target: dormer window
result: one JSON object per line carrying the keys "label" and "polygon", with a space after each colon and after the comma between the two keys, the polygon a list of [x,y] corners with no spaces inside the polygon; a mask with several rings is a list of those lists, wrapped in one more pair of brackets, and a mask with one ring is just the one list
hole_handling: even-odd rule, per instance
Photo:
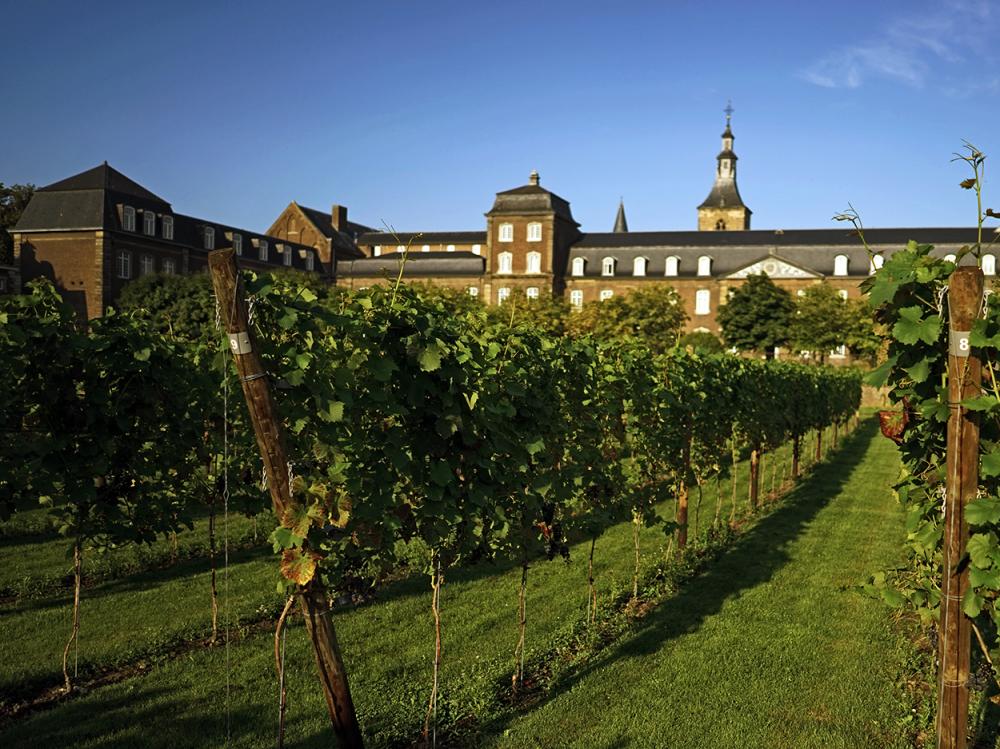
{"label": "dormer window", "polygon": [[679,258],[675,256],[666,257],[665,271],[664,275],[674,277],[678,275],[679,263]]}
{"label": "dormer window", "polygon": [[710,276],[711,272],[712,258],[709,256],[701,256],[698,260],[697,276]]}
{"label": "dormer window", "polygon": [[611,257],[607,257],[602,260],[602,276],[614,276],[616,264],[616,260]]}
{"label": "dormer window", "polygon": [[243,239],[241,234],[234,233],[232,237],[232,246],[237,256],[242,256],[243,252]]}
{"label": "dormer window", "polygon": [[992,254],[983,254],[981,261],[981,267],[984,275],[992,276],[996,275],[996,257]]}
{"label": "dormer window", "polygon": [[513,242],[513,224],[509,223],[504,223],[499,225],[498,240],[501,242]]}
{"label": "dormer window", "polygon": [[258,260],[266,262],[269,260],[269,244],[267,240],[261,239],[260,238],[258,246]]}
{"label": "dormer window", "polygon": [[539,222],[532,222],[527,225],[527,241],[532,242],[539,242],[542,238],[542,224]]}
{"label": "dormer window", "polygon": [[527,265],[527,273],[534,274],[541,273],[541,254],[537,252],[529,252],[526,257]]}
{"label": "dormer window", "polygon": [[426,244],[423,244],[421,248],[421,252],[425,253],[429,253],[430,251],[430,245]]}
{"label": "dormer window", "polygon": [[382,249],[381,245],[375,245],[373,248],[373,257],[378,257],[382,254]]}
{"label": "dormer window", "polygon": [[205,227],[203,240],[204,244],[204,249],[209,250],[214,250],[215,246],[215,229],[212,227]]}
{"label": "dormer window", "polygon": [[849,259],[846,255],[837,255],[834,259],[834,276],[848,276]]}
{"label": "dormer window", "polygon": [[585,266],[586,262],[584,258],[578,257],[573,259],[572,264],[572,270],[571,272],[572,276],[584,276],[585,272]]}
{"label": "dormer window", "polygon": [[446,250],[448,252],[455,252],[456,248],[454,244],[451,244],[447,245]]}
{"label": "dormer window", "polygon": [[283,257],[283,264],[288,267],[292,266],[293,259],[292,254],[292,248],[286,245],[284,248],[282,253]]}
{"label": "dormer window", "polygon": [[162,234],[164,239],[170,240],[174,240],[174,220],[172,216],[163,216],[161,220],[162,228]]}
{"label": "dormer window", "polygon": [[135,231],[135,209],[131,206],[126,205],[123,207],[122,220],[123,230],[133,232]]}
{"label": "dormer window", "polygon": [[508,274],[512,273],[512,263],[513,255],[509,252],[504,252],[497,255],[498,263],[498,273],[503,274]]}
{"label": "dormer window", "polygon": [[401,245],[397,245],[396,252],[399,253],[404,253],[406,249],[405,245],[399,244]]}
{"label": "dormer window", "polygon": [[875,254],[871,256],[870,264],[869,273],[873,274],[884,265],[884,257],[880,254]]}
{"label": "dormer window", "polygon": [[648,260],[644,257],[639,257],[634,259],[633,264],[633,276],[645,276],[647,267]]}
{"label": "dormer window", "polygon": [[155,212],[146,209],[143,213],[143,227],[144,225],[143,233],[148,236],[155,236],[156,219]]}
{"label": "dormer window", "polygon": [[480,255],[481,253],[481,245],[479,244],[474,244],[472,247],[472,253],[476,255]]}

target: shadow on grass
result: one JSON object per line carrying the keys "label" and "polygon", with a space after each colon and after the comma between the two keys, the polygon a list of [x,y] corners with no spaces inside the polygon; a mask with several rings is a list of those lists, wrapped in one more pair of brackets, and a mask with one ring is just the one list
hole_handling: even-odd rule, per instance
{"label": "shadow on grass", "polygon": [[[816,465],[809,474],[767,514],[763,516],[726,552],[703,572],[685,585],[676,595],[657,606],[649,615],[638,621],[630,632],[590,658],[582,667],[561,677],[544,697],[531,705],[532,711],[562,694],[567,693],[586,678],[617,661],[643,657],[657,652],[669,641],[698,630],[707,619],[720,611],[727,601],[769,581],[790,559],[789,548],[822,509],[839,494],[865,456],[873,439],[880,439],[875,420],[868,419],[838,445],[825,462]],[[510,711],[482,725],[484,736],[500,736],[521,713]]]}

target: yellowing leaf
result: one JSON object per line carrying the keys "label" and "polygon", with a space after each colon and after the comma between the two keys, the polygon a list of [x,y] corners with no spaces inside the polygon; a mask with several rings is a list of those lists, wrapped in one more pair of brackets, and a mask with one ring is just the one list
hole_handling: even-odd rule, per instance
{"label": "yellowing leaf", "polygon": [[283,550],[280,567],[282,576],[300,585],[307,585],[315,575],[317,563],[321,558],[317,553],[296,548]]}

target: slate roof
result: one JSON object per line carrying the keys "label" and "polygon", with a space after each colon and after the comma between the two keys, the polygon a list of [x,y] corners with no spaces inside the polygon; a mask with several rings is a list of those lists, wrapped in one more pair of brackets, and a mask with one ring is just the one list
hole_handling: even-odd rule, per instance
{"label": "slate roof", "polygon": [[573,218],[568,201],[536,184],[530,184],[497,193],[493,208],[485,215],[521,215],[541,213],[552,213],[571,222],[575,225],[580,226]]}
{"label": "slate roof", "polygon": [[[411,251],[407,256],[404,268],[404,277],[443,276],[477,276],[485,273],[485,258],[470,252],[419,252],[415,253]],[[403,253],[393,252],[379,256],[338,262],[338,276],[380,276],[388,274],[394,276],[399,273],[400,265],[403,259]]]}
{"label": "slate roof", "polygon": [[623,201],[620,202],[613,230],[613,233],[628,233],[628,228]]}
{"label": "slate roof", "polygon": [[332,217],[330,213],[307,207],[297,203],[296,204],[322,234],[328,238],[334,238],[346,234],[352,243],[359,235],[369,232],[373,232],[372,228],[350,221],[347,222],[347,232],[338,232],[333,226],[332,221]]}
{"label": "slate roof", "polygon": [[[816,230],[791,230],[646,232],[585,234],[570,250],[568,271],[574,258],[585,258],[585,277],[601,277],[603,257],[613,257],[617,260],[615,277],[632,277],[635,257],[647,257],[647,278],[664,277],[667,257],[679,258],[678,277],[696,277],[698,258],[704,255],[712,257],[712,277],[728,275],[769,256],[775,256],[796,266],[832,277],[835,256],[847,255],[850,276],[868,275],[869,257],[859,238],[841,228]],[[934,228],[920,229],[889,228],[865,230],[865,236],[872,248],[888,256],[912,239],[936,245],[935,255],[942,256],[976,241],[976,228]]]}
{"label": "slate roof", "polygon": [[47,192],[89,190],[109,190],[122,194],[134,196],[168,205],[169,203],[124,175],[112,167],[105,160],[103,164],[70,177],[40,188],[35,192]]}
{"label": "slate roof", "polygon": [[[725,180],[716,180],[708,196],[697,208],[724,208],[741,207],[746,208],[739,193],[738,188],[734,179],[729,179]],[[747,208],[748,213],[751,211]]]}
{"label": "slate roof", "polygon": [[411,243],[411,247],[418,247],[423,244],[486,244],[487,235],[485,231],[456,231],[454,232],[373,232],[361,234],[357,240],[359,245],[371,246],[375,245],[390,246]]}

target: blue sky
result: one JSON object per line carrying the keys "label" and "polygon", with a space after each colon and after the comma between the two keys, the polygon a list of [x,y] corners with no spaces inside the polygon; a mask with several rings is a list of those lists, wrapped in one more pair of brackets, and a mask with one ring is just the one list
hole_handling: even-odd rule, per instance
{"label": "blue sky", "polygon": [[348,205],[352,220],[404,230],[482,229],[495,192],[524,184],[532,168],[540,171],[543,185],[568,199],[584,231],[610,231],[620,195],[633,230],[695,229],[697,207],[711,187],[726,101],[732,99],[741,195],[754,212],[753,228],[823,228],[850,201],[868,226],[953,226],[975,222],[975,201],[956,185],[969,174],[949,159],[966,138],[988,154],[985,197],[1000,206],[1000,174],[990,170],[1000,159],[1000,54],[990,42],[1000,30],[1000,2],[963,0],[814,3],[790,2],[358,2],[215,2],[121,3],[34,0],[5,9],[0,181],[46,184],[107,161],[172,203],[177,211],[257,230],[265,229],[290,200],[325,210],[333,201]]}

